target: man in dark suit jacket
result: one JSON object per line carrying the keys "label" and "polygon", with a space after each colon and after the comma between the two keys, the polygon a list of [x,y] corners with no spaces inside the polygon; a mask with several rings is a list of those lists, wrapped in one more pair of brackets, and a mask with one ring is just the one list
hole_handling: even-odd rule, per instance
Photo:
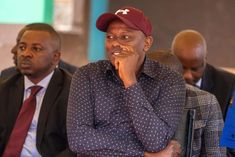
{"label": "man in dark suit jacket", "polygon": [[[27,25],[20,30],[17,36],[16,40],[16,44],[11,50],[12,55],[13,53],[13,61],[16,66],[17,62],[17,46],[24,32],[28,29],[33,29],[34,27],[38,27],[38,25],[36,23],[32,25],[31,24]],[[3,80],[8,78],[17,72],[17,67],[15,66],[13,66],[2,70],[0,73],[0,79]],[[77,67],[70,64],[62,60],[60,60],[58,66],[59,67],[63,69],[73,75],[77,68]]]}
{"label": "man in dark suit jacket", "polygon": [[[206,59],[207,53],[207,49],[206,42],[203,36],[198,32],[194,30],[183,30],[176,35],[173,40],[172,45],[172,52],[178,57],[182,64],[184,69],[183,75],[187,83],[198,87],[211,93],[215,95],[220,104],[224,119],[226,116],[227,110],[230,103],[231,98],[235,83],[235,75],[232,74],[219,69],[215,68],[207,63]],[[227,156],[235,156],[235,154],[230,154]],[[230,153],[232,152],[227,151]]]}
{"label": "man in dark suit jacket", "polygon": [[18,45],[17,54],[17,68],[20,70],[10,78],[2,82],[0,86],[0,156],[8,156],[6,152],[9,147],[9,142],[14,129],[15,124],[18,119],[18,115],[22,107],[23,101],[26,100],[30,90],[26,85],[40,85],[42,88],[37,95],[36,111],[35,112],[21,151],[20,156],[35,156],[50,157],[59,156],[63,157],[76,155],[69,150],[66,131],[66,118],[67,102],[71,79],[71,75],[70,75],[62,69],[56,68],[60,59],[60,40],[59,36],[51,26],[46,24],[37,24],[37,26],[29,28],[23,33]]}

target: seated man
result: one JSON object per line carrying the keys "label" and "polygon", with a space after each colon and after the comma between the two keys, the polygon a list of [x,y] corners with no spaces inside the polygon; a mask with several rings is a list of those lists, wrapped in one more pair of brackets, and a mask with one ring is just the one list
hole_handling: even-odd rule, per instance
{"label": "seated man", "polygon": [[207,45],[206,41],[202,35],[198,32],[194,30],[184,30],[176,34],[172,42],[171,50],[177,57],[180,61],[183,66],[183,75],[186,82],[201,89],[209,92],[215,95],[220,105],[224,118],[225,118],[228,106],[229,106],[235,84],[235,76],[231,73],[225,71],[214,67],[207,62]]}
{"label": "seated man", "polygon": [[23,32],[18,44],[17,45],[17,67],[19,71],[11,77],[0,84],[0,156],[5,157],[24,157],[28,156],[37,157],[55,157],[74,156],[74,154],[69,150],[66,131],[66,117],[67,103],[71,79],[70,75],[62,69],[56,68],[60,59],[60,39],[58,34],[50,25],[42,23]]}
{"label": "seated man", "polygon": [[[13,61],[16,66],[13,66],[2,70],[0,74],[0,79],[2,79],[3,80],[8,78],[13,75],[17,72],[17,46],[24,32],[28,30],[29,29],[33,29],[34,27],[36,28],[40,26],[42,24],[38,23],[32,23],[34,24],[29,24],[22,28],[19,32],[16,39],[16,44],[11,50],[12,55],[13,53]],[[72,75],[76,70],[78,68],[62,60],[60,60],[58,64],[58,67],[63,69]]]}
{"label": "seated man", "polygon": [[[196,114],[194,122],[194,132],[193,145],[192,156],[195,157],[205,156],[208,157],[226,157],[226,149],[219,146],[219,140],[224,124],[221,110],[218,102],[214,95],[202,90],[188,84],[186,86],[186,101],[185,108],[190,109],[196,109]],[[159,62],[168,66],[182,74],[183,70],[182,66],[180,62],[175,55],[169,52],[165,52],[161,51],[162,52],[154,52],[149,54],[148,56],[153,59]]]}
{"label": "seated man", "polygon": [[147,153],[157,152],[165,148],[167,144],[173,136],[179,123],[185,101],[185,83],[181,75],[166,67],[146,57],[147,52],[153,43],[151,23],[141,10],[131,7],[122,7],[114,13],[105,13],[98,18],[96,25],[98,29],[106,33],[106,52],[109,60],[104,60],[89,64],[77,70],[75,74],[71,85],[68,105],[67,126],[68,130],[69,146],[73,152],[89,156],[112,157],[110,156],[129,157],[143,156]]}
{"label": "seated man", "polygon": [[[181,62],[184,68],[183,73],[186,82],[190,84],[198,87],[203,90],[207,91],[215,95],[220,105],[222,112],[224,120],[225,119],[227,112],[228,107],[232,98],[233,91],[235,87],[235,75],[233,74],[217,68],[207,63],[207,44],[205,39],[202,34],[195,30],[183,30],[176,34],[172,42],[172,46],[171,47],[172,51],[178,58]],[[228,157],[235,157],[234,150],[228,149]]]}

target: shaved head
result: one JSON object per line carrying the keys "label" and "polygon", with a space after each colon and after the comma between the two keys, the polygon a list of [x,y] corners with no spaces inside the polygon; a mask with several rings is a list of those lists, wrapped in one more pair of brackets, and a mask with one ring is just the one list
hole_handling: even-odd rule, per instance
{"label": "shaved head", "polygon": [[174,53],[176,53],[178,52],[177,49],[181,50],[182,49],[188,48],[189,49],[195,49],[197,48],[201,50],[199,51],[191,52],[193,51],[188,52],[188,55],[197,57],[201,57],[206,58],[207,52],[207,47],[206,42],[203,36],[198,32],[194,30],[190,30],[190,29],[188,30],[184,30],[176,34],[176,35],[173,40],[172,45],[173,46],[171,46]]}
{"label": "shaved head", "polygon": [[177,33],[172,42],[172,46],[171,47],[172,51],[178,58],[181,62],[183,66],[184,70],[184,77],[187,83],[194,85],[195,85],[202,76],[205,68],[206,62],[207,51],[207,47],[206,42],[203,36],[198,32],[194,30],[184,30],[178,33]]}

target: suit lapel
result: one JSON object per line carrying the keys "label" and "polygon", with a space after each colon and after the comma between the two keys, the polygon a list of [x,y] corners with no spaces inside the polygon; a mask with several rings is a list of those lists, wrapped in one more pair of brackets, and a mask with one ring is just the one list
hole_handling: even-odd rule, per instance
{"label": "suit lapel", "polygon": [[48,116],[50,113],[51,109],[56,102],[55,102],[58,97],[60,92],[61,92],[63,80],[63,76],[60,70],[59,69],[55,69],[55,71],[50,81],[45,94],[43,100],[39,116],[37,130],[37,145],[39,146],[42,140],[44,131],[45,130],[48,117]]}
{"label": "suit lapel", "polygon": [[206,68],[203,75],[202,80],[202,85],[201,89],[204,90],[209,91],[207,92],[212,92],[213,86],[214,88],[213,74],[211,70],[210,71],[210,67],[207,63]]}
{"label": "suit lapel", "polygon": [[10,86],[9,91],[9,98],[8,96],[9,102],[9,106],[8,111],[10,111],[11,115],[10,117],[9,115],[9,122],[10,126],[9,127],[11,131],[13,127],[16,120],[18,114],[21,108],[23,102],[24,88],[24,81],[23,77],[20,77],[19,79],[14,82],[12,86]]}

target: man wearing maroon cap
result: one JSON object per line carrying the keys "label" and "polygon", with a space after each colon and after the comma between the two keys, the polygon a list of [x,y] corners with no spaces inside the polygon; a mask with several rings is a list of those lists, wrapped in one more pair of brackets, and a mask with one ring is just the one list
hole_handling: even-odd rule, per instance
{"label": "man wearing maroon cap", "polygon": [[[104,60],[89,64],[79,69],[74,75],[70,91],[67,115],[67,129],[70,149],[80,155],[91,156],[103,156],[107,157],[114,156],[128,157],[137,156],[154,156],[167,145],[174,134],[180,119],[185,101],[185,83],[182,77],[177,73],[146,57],[147,52],[153,43],[151,23],[141,10],[131,7],[123,7],[114,13],[105,13],[98,18],[96,25],[98,29],[106,33],[106,44],[105,44],[108,60]],[[167,147],[173,145],[171,142]]]}

